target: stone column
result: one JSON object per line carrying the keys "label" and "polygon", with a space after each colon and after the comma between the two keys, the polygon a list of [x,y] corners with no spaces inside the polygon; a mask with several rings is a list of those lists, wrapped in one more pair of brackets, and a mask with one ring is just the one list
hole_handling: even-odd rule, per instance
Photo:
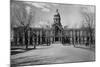
{"label": "stone column", "polygon": [[76,31],[74,31],[74,46],[76,43]]}
{"label": "stone column", "polygon": [[74,45],[74,35],[72,30],[72,42]]}
{"label": "stone column", "polygon": [[61,44],[62,42],[62,35],[61,37]]}
{"label": "stone column", "polygon": [[40,44],[42,44],[42,36],[41,38],[42,34],[42,31],[40,31]]}
{"label": "stone column", "polygon": [[53,36],[53,42],[55,42],[55,36]]}
{"label": "stone column", "polygon": [[34,46],[34,37],[32,35],[32,43]]}
{"label": "stone column", "polygon": [[28,32],[28,45],[30,45],[30,29]]}
{"label": "stone column", "polygon": [[59,41],[61,41],[61,35],[59,38]]}
{"label": "stone column", "polygon": [[37,32],[36,43],[38,46],[38,30]]}
{"label": "stone column", "polygon": [[77,44],[77,31],[75,31],[75,44]]}
{"label": "stone column", "polygon": [[78,41],[78,45],[79,43],[79,35],[80,29],[78,32],[78,40],[77,38]]}
{"label": "stone column", "polygon": [[83,44],[85,44],[85,37],[83,35]]}
{"label": "stone column", "polygon": [[23,46],[25,43],[25,33],[23,31]]}
{"label": "stone column", "polygon": [[52,42],[52,37],[50,35],[50,45]]}
{"label": "stone column", "polygon": [[17,34],[17,45],[19,45],[19,31]]}
{"label": "stone column", "polygon": [[79,35],[78,42],[80,46],[80,32],[82,31],[79,31]]}
{"label": "stone column", "polygon": [[61,35],[60,37],[60,42],[61,40]]}

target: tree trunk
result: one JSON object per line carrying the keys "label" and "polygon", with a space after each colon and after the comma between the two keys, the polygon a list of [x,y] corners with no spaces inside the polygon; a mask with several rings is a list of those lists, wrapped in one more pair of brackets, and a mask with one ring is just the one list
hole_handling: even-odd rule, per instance
{"label": "tree trunk", "polygon": [[28,49],[28,44],[26,44],[26,49]]}
{"label": "tree trunk", "polygon": [[34,49],[36,49],[36,44],[34,44]]}

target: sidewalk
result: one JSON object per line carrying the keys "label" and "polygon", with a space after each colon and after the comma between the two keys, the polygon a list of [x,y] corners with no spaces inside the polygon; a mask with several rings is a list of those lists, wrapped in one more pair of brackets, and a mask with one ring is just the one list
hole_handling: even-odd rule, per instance
{"label": "sidewalk", "polygon": [[34,46],[30,45],[29,45],[27,50],[26,47],[27,46],[12,46],[11,49],[11,55],[12,55],[25,52],[31,50],[33,50],[40,49],[38,50],[43,49],[47,49],[51,47],[52,46],[41,46],[43,45],[36,46],[36,49],[34,49]]}
{"label": "sidewalk", "polygon": [[89,61],[94,61],[95,59],[95,52],[91,51],[86,49],[76,48],[73,46],[64,46],[61,44],[52,44],[51,46],[47,46],[43,47],[41,45],[40,49],[39,46],[37,49],[28,51],[23,53],[20,53],[15,55],[11,55],[11,65],[19,66],[22,65],[22,66],[27,65],[37,65],[40,64],[38,65],[43,64],[60,63],[64,63],[67,62],[65,63],[74,62],[81,62],[86,61],[84,62]]}
{"label": "sidewalk", "polygon": [[70,44],[68,44],[64,45],[60,43],[56,43],[58,44],[51,44],[50,46],[46,46],[46,44],[44,44],[45,46],[42,45],[36,46],[36,49],[33,48],[35,47],[31,45],[27,47],[29,48],[27,49],[26,50],[26,46],[12,46],[11,49],[11,55],[12,55],[25,52],[31,50],[37,50],[38,49],[39,50],[46,49],[54,47],[56,48],[69,47],[73,47],[77,48],[84,49],[92,51],[95,51],[95,47],[94,46],[90,47],[91,46],[80,45],[78,44],[74,46],[73,44],[68,45]]}
{"label": "sidewalk", "polygon": [[95,45],[87,46],[83,44],[79,45],[79,44],[74,46],[77,48],[87,49],[90,50],[95,51]]}

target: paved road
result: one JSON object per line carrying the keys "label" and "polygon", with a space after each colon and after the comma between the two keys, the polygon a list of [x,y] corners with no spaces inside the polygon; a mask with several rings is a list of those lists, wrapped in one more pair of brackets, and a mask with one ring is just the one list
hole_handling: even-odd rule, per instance
{"label": "paved road", "polygon": [[12,66],[15,65],[13,66],[18,65],[32,65],[41,64],[45,64],[60,63],[74,62],[85,61],[92,61],[96,58],[94,57],[95,55],[94,51],[86,50],[87,49],[76,48],[72,46],[64,46],[61,44],[52,44],[51,46],[45,47],[41,47],[41,49],[32,50],[22,53],[14,55],[11,56],[11,62]]}

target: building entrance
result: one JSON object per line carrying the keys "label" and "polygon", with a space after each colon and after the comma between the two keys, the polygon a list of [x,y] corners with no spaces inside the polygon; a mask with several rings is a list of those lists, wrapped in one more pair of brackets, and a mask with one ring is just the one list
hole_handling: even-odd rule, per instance
{"label": "building entrance", "polygon": [[59,37],[55,37],[55,41],[59,41]]}

